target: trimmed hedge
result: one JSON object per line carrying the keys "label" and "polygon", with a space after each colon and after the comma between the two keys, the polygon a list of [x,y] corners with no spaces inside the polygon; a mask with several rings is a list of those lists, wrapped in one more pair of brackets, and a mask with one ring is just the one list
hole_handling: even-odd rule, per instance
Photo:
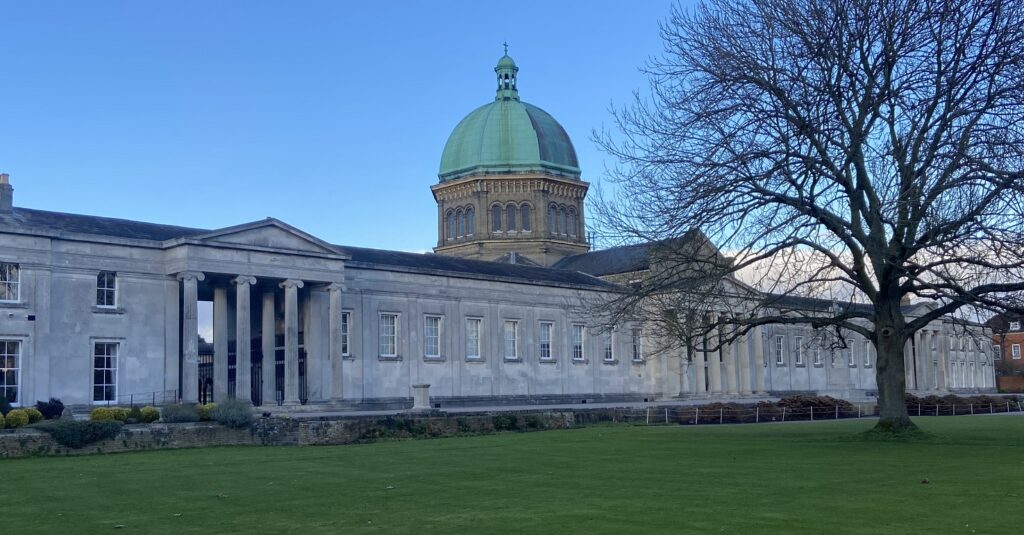
{"label": "trimmed hedge", "polygon": [[211,421],[212,418],[211,415],[213,411],[218,405],[214,403],[208,403],[206,404],[202,404],[196,405],[196,409],[199,417],[199,421]]}
{"label": "trimmed hedge", "polygon": [[127,420],[130,412],[129,408],[117,407],[99,407],[92,410],[90,414],[90,420],[95,421],[117,421],[123,423]]}
{"label": "trimmed hedge", "polygon": [[56,442],[67,447],[77,449],[92,443],[102,440],[116,437],[123,425],[120,421],[112,420],[90,421],[79,421],[68,419],[56,419],[37,426],[42,430],[50,434]]}
{"label": "trimmed hedge", "polygon": [[255,415],[253,411],[252,405],[248,402],[235,399],[229,399],[216,405],[212,410],[210,416],[213,420],[226,426],[236,428],[245,428],[251,426],[255,421]]}
{"label": "trimmed hedge", "polygon": [[6,415],[5,422],[5,428],[18,428],[29,424],[30,418],[28,412],[23,409],[13,409]]}
{"label": "trimmed hedge", "polygon": [[195,422],[199,421],[199,413],[195,404],[173,404],[163,406],[160,411],[161,415],[161,421],[170,423],[191,422]]}
{"label": "trimmed hedge", "polygon": [[5,427],[5,416],[2,414],[0,414],[0,429],[6,428]]}
{"label": "trimmed hedge", "polygon": [[38,423],[44,419],[43,414],[39,410],[34,407],[31,407],[23,409],[27,414],[29,418],[29,424]]}
{"label": "trimmed hedge", "polygon": [[141,408],[140,413],[141,414],[140,423],[151,423],[156,421],[160,419],[160,411],[156,408],[151,406],[148,406]]}

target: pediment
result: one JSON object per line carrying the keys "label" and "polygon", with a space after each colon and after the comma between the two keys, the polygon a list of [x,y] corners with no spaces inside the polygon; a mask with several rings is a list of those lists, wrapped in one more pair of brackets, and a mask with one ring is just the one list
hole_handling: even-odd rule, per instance
{"label": "pediment", "polygon": [[275,219],[268,219],[261,221],[220,229],[209,233],[193,237],[199,242],[211,245],[226,244],[265,248],[287,251],[337,255],[341,253],[331,245],[302,231]]}

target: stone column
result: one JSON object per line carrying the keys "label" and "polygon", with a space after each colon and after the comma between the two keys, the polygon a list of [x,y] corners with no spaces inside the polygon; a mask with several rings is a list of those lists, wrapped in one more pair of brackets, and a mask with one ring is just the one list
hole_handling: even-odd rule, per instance
{"label": "stone column", "polygon": [[935,332],[937,368],[937,389],[941,392],[947,392],[949,387],[947,378],[948,362],[948,342],[941,324]]}
{"label": "stone column", "polygon": [[[726,386],[728,395],[733,396],[738,395],[737,372],[737,360],[734,346],[731,342],[723,343],[723,355],[725,360],[726,374]],[[728,330],[728,336],[735,334],[731,326]]]}
{"label": "stone column", "polygon": [[751,390],[750,363],[748,345],[748,332],[738,339],[739,366],[740,378],[740,395],[747,396],[751,395]]}
{"label": "stone column", "polygon": [[755,383],[754,388],[757,395],[765,395],[765,368],[764,351],[762,327],[758,325],[754,330],[753,341],[754,349]]}
{"label": "stone column", "polygon": [[913,352],[914,350],[912,339],[908,339],[905,343],[904,350],[906,390],[911,390],[916,389]]}
{"label": "stone column", "polygon": [[[711,391],[712,395],[722,395],[721,356],[722,345],[718,327],[713,327],[709,335],[710,342],[713,349],[710,354],[709,365],[709,372]],[[711,313],[711,324],[717,323],[718,317],[716,313]]]}
{"label": "stone column", "polygon": [[690,394],[688,379],[689,357],[685,348],[686,347],[680,349],[680,355],[679,364],[680,368],[679,375],[679,397],[684,397]]}
{"label": "stone column", "polygon": [[342,316],[342,292],[345,286],[336,282],[327,286],[329,294],[329,342],[330,378],[328,386],[328,396],[333,400],[339,400],[344,397],[343,388],[343,381],[342,334],[341,330]]}
{"label": "stone column", "polygon": [[214,352],[213,375],[214,382],[213,399],[216,403],[223,401],[228,397],[228,381],[229,375],[228,370],[229,366],[228,359],[228,332],[227,288],[219,284],[213,288],[213,336]]}
{"label": "stone column", "polygon": [[927,338],[926,331],[922,329],[915,333],[915,354],[916,386],[919,391],[926,391],[930,388],[927,379],[927,370],[926,365],[927,357]]}
{"label": "stone column", "polygon": [[701,347],[695,349],[693,357],[695,370],[695,385],[694,394],[698,396],[707,396],[706,372],[707,352],[707,341],[704,336],[699,342]]}
{"label": "stone column", "polygon": [[198,316],[197,311],[198,293],[197,282],[205,280],[205,275],[200,272],[181,272],[177,277],[181,282],[183,290],[182,323],[182,355],[181,400],[187,403],[198,403]]}
{"label": "stone column", "polygon": [[272,405],[277,403],[276,396],[276,364],[275,345],[276,329],[275,306],[275,294],[273,288],[269,288],[264,291],[262,298],[261,330],[262,360],[262,405]]}
{"label": "stone column", "polygon": [[298,289],[304,287],[304,282],[300,280],[289,279],[279,284],[285,291],[285,378],[284,405],[300,405],[299,390],[298,345]]}
{"label": "stone column", "polygon": [[252,351],[251,344],[251,296],[250,287],[256,283],[256,279],[252,276],[240,275],[231,280],[236,287],[236,369],[235,398],[244,401],[251,401],[251,355]]}

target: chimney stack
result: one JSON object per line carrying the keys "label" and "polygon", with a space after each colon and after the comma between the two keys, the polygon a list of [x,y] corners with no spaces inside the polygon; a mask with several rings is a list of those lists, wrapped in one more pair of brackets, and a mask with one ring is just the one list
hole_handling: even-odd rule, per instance
{"label": "chimney stack", "polygon": [[0,173],[0,214],[11,213],[13,209],[13,188],[9,182],[9,175],[5,173]]}

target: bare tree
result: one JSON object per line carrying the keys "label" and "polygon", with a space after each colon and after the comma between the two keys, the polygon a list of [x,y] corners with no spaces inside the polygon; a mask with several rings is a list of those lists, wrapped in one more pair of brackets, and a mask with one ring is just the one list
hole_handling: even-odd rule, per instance
{"label": "bare tree", "polygon": [[[913,429],[905,407],[904,343],[918,330],[938,318],[965,311],[1019,309],[1024,278],[1024,6],[1021,1],[921,0],[710,0],[691,12],[675,6],[661,29],[665,52],[647,65],[652,90],[615,114],[617,132],[596,135],[598,142],[622,163],[610,173],[622,189],[615,202],[601,202],[597,212],[604,231],[621,240],[655,243],[656,269],[616,300],[621,314],[656,295],[673,295],[693,306],[724,290],[743,309],[718,321],[734,324],[737,333],[768,323],[803,323],[861,334],[876,346],[881,430]],[[691,229],[699,229],[727,258],[708,256],[704,247],[673,246]],[[915,317],[905,317],[900,302],[911,295],[932,304]],[[758,271],[758,288],[740,292],[737,274]],[[834,297],[836,306],[799,307],[799,297]]]}

